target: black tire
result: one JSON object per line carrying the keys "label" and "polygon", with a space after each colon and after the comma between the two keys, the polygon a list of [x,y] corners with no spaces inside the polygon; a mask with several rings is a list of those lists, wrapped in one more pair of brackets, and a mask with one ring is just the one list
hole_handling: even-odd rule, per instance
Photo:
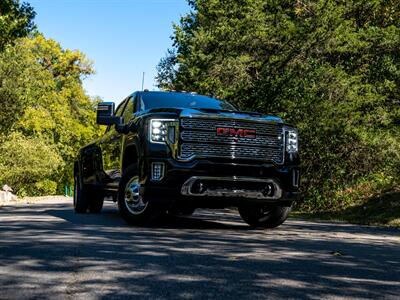
{"label": "black tire", "polygon": [[90,193],[89,205],[88,208],[90,213],[100,213],[103,207],[104,201],[104,197],[102,193],[97,191],[96,192]]}
{"label": "black tire", "polygon": [[[140,225],[145,224],[149,222],[164,213],[166,213],[162,206],[158,206],[141,195],[140,194],[140,185],[137,189],[138,181],[138,172],[137,165],[135,164],[130,166],[125,170],[120,182],[119,186],[118,197],[118,205],[120,213],[123,218],[128,224],[135,225]],[[137,196],[130,196],[125,194],[135,195]],[[135,189],[135,193],[131,192]],[[131,186],[128,190],[128,185]],[[136,195],[136,190],[139,195]],[[132,186],[136,186],[133,189]]]}
{"label": "black tire", "polygon": [[88,194],[87,190],[83,184],[79,175],[77,171],[74,176],[74,194],[73,198],[74,210],[77,213],[86,213],[89,207]]}
{"label": "black tire", "polygon": [[257,227],[268,228],[275,228],[284,223],[288,216],[291,210],[291,207],[274,206],[250,205],[243,205],[238,208],[240,215],[244,221],[252,227],[257,228]]}

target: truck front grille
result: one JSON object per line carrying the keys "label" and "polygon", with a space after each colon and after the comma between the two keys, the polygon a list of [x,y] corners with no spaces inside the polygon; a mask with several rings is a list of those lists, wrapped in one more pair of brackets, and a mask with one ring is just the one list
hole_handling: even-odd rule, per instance
{"label": "truck front grille", "polygon": [[[185,159],[189,159],[195,157],[214,157],[229,158],[254,159],[273,162],[279,164],[283,163],[283,156],[284,144],[282,126],[281,124],[242,121],[217,119],[184,118],[180,120],[181,129],[180,140],[180,158]],[[255,137],[253,138],[232,135],[226,136],[221,136],[217,134],[217,128],[226,128],[255,130]]]}
{"label": "truck front grille", "polygon": [[215,132],[216,128],[221,127],[243,128],[250,129],[255,129],[259,135],[282,135],[282,127],[280,124],[252,122],[245,121],[231,120],[227,120],[219,119],[221,120],[206,119],[182,118],[181,121],[181,126],[185,129],[191,129],[198,130],[211,131]]}

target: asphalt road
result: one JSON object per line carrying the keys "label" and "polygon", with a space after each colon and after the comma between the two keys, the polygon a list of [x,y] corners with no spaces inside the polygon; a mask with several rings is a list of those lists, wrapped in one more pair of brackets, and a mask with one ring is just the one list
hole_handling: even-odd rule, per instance
{"label": "asphalt road", "polygon": [[46,298],[51,299],[107,299],[111,298],[180,299],[253,299],[261,298],[344,299],[400,299],[400,230],[350,225],[291,220],[275,230],[250,230],[235,213],[226,210],[216,211],[200,210],[192,218],[173,218],[161,220],[150,227],[130,227],[121,220],[114,204],[107,204],[102,215],[75,215],[72,210],[69,198],[57,198],[30,205],[5,206],[0,208],[0,299]]}

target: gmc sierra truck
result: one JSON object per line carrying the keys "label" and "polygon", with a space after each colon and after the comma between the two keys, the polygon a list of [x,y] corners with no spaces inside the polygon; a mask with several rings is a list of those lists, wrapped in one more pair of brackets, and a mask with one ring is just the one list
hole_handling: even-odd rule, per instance
{"label": "gmc sierra truck", "polygon": [[240,111],[228,102],[211,97],[185,92],[154,92],[144,91],[131,94],[115,109],[114,103],[106,101],[97,105],[97,124],[108,125],[103,137],[79,150],[74,167],[74,208],[76,213],[100,213],[105,198],[118,202],[119,211],[124,220],[131,224],[143,224],[163,213],[189,215],[197,208],[216,208],[237,207],[242,219],[251,226],[269,228],[277,227],[285,221],[294,201],[298,196],[300,175],[298,131],[292,126],[285,124],[280,118],[257,113]]}

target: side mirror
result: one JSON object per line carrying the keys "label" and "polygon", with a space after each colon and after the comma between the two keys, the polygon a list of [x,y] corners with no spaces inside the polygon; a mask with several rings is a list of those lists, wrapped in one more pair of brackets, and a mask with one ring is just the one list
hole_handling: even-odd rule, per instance
{"label": "side mirror", "polygon": [[115,105],[113,102],[103,102],[98,104],[97,111],[97,118],[96,120],[97,124],[102,125],[118,125],[116,126],[123,124],[123,122],[122,117],[118,117],[114,115]]}

